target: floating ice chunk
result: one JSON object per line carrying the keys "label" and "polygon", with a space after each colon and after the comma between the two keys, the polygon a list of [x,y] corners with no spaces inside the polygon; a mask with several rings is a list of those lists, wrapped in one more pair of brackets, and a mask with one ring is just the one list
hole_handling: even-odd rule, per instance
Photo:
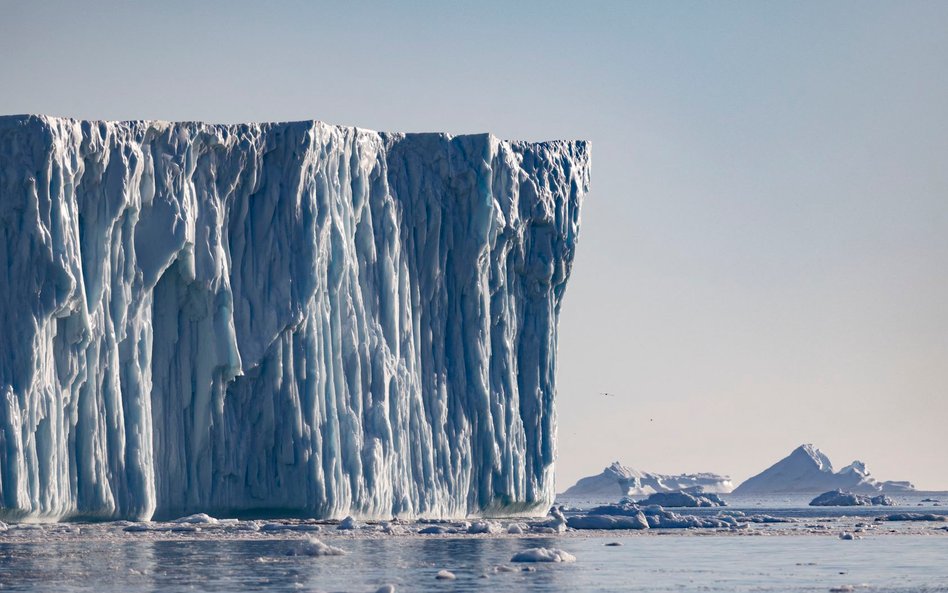
{"label": "floating ice chunk", "polygon": [[440,525],[431,525],[433,526],[426,527],[419,530],[418,533],[424,535],[438,535],[451,533],[455,533],[458,531],[451,527]]}
{"label": "floating ice chunk", "polygon": [[176,524],[171,527],[169,531],[176,533],[197,533],[202,531],[201,527],[191,524]]}
{"label": "floating ice chunk", "polygon": [[565,532],[567,528],[567,520],[561,508],[555,506],[550,509],[548,520],[541,524],[534,527],[533,531],[544,531],[552,533],[558,533]]}
{"label": "floating ice chunk", "polygon": [[859,536],[857,536],[853,533],[849,532],[844,532],[839,534],[839,539],[844,540],[852,540],[859,539]]}
{"label": "floating ice chunk", "polygon": [[321,529],[319,525],[310,523],[295,524],[279,523],[267,523],[258,529],[263,532],[319,532]]}
{"label": "floating ice chunk", "polygon": [[384,584],[377,589],[375,593],[395,593],[396,589],[393,584]]}
{"label": "floating ice chunk", "polygon": [[797,519],[790,517],[779,517],[763,514],[749,515],[751,516],[741,517],[742,519],[752,523],[766,524],[783,523],[793,523],[797,522]]}
{"label": "floating ice chunk", "polygon": [[629,516],[595,515],[582,515],[570,517],[568,521],[569,527],[580,530],[597,529],[613,530],[616,529],[649,529],[649,523],[646,516],[640,512],[635,515]]}
{"label": "floating ice chunk", "polygon": [[948,516],[925,513],[893,513],[895,514],[884,515],[876,518],[875,521],[926,521],[941,522],[948,521]]}
{"label": "floating ice chunk", "polygon": [[439,580],[456,580],[456,575],[450,571],[443,569],[437,573],[435,578]]}
{"label": "floating ice chunk", "polygon": [[692,491],[662,492],[652,494],[647,498],[638,502],[639,505],[659,505],[665,507],[688,507],[692,508],[720,506],[726,506],[726,504],[718,495],[711,493],[705,493],[696,490]]}
{"label": "floating ice chunk", "polygon": [[641,529],[646,527],[634,527],[641,524],[643,515],[649,528],[734,528],[739,526],[740,522],[736,517],[728,515],[720,515],[716,517],[700,517],[689,515],[680,515],[657,505],[642,507],[626,502],[617,504],[605,505],[591,509],[584,515],[571,517],[568,523],[570,527],[578,529]]}
{"label": "floating ice chunk", "polygon": [[351,516],[347,516],[346,518],[341,521],[337,528],[337,529],[342,530],[353,530],[358,529],[359,525],[355,519]]}
{"label": "floating ice chunk", "polygon": [[219,520],[204,513],[198,513],[183,517],[173,520],[172,523],[181,524],[191,524],[214,525],[218,524]]}
{"label": "floating ice chunk", "polygon": [[400,535],[404,533],[404,527],[396,523],[390,522],[383,522],[378,526],[378,530],[383,533],[390,535]]}
{"label": "floating ice chunk", "polygon": [[[334,556],[338,556],[346,554],[345,550],[325,543],[316,538],[310,538],[301,545],[299,549],[299,555],[304,555],[313,557]],[[297,555],[295,550],[291,550],[290,555]]]}
{"label": "floating ice chunk", "polygon": [[828,590],[832,593],[850,593],[856,590],[853,585],[840,585],[842,586],[833,587]]}
{"label": "floating ice chunk", "polygon": [[508,526],[507,531],[510,534],[523,534],[526,529],[526,525],[519,523],[513,523]]}
{"label": "floating ice chunk", "polygon": [[537,547],[524,550],[516,554],[511,558],[511,562],[520,563],[546,562],[567,563],[576,561],[576,557],[562,549],[552,548]]}
{"label": "floating ice chunk", "polygon": [[887,496],[881,494],[873,497],[843,491],[838,489],[822,493],[811,501],[808,506],[890,506],[894,505],[894,501]]}
{"label": "floating ice chunk", "polygon": [[476,521],[469,526],[467,530],[467,534],[492,534],[500,532],[501,528],[497,523],[490,521]]}

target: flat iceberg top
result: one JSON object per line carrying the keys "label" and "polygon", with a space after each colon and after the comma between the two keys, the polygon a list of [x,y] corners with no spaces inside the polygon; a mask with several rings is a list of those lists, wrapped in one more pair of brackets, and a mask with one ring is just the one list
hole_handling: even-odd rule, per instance
{"label": "flat iceberg top", "polygon": [[589,145],[582,141],[506,142],[489,135],[388,134],[312,121],[231,125],[150,121],[101,122],[27,115],[0,117],[0,300],[0,425],[7,453],[0,456],[0,517],[170,517],[197,513],[313,517],[443,517],[544,512],[552,503],[557,319],[579,238],[580,207],[589,183]]}
{"label": "flat iceberg top", "polygon": [[525,146],[571,146],[579,150],[589,150],[589,141],[578,139],[559,139],[540,141],[503,140],[488,132],[471,134],[452,134],[445,132],[383,132],[355,126],[347,126],[327,123],[319,120],[225,123],[213,123],[194,120],[175,121],[161,120],[88,120],[39,114],[13,114],[0,116],[0,126],[13,125],[38,125],[48,127],[79,125],[102,126],[135,130],[154,130],[185,129],[195,131],[202,131],[223,136],[234,134],[272,130],[331,128],[352,133],[371,135],[389,139],[419,138],[432,137],[443,140],[462,139],[479,139],[491,143],[504,143]]}

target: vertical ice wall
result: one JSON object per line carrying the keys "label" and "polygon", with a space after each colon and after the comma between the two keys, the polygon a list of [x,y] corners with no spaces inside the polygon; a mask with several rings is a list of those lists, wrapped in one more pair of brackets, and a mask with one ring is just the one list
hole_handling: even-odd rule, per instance
{"label": "vertical ice wall", "polygon": [[312,516],[451,516],[544,510],[552,499],[557,316],[576,247],[580,206],[589,178],[589,151],[585,142],[509,143],[488,135],[386,134],[313,122],[241,125],[147,122],[93,122],[33,116],[0,117],[0,516],[145,517],[193,512],[294,514]]}

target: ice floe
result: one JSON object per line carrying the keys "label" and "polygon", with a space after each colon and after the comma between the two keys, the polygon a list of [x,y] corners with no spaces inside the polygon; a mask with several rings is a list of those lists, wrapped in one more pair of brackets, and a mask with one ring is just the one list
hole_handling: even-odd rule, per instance
{"label": "ice floe", "polygon": [[553,548],[536,547],[524,550],[516,554],[511,558],[511,562],[520,563],[532,563],[543,562],[568,563],[577,561],[575,556],[561,549]]}

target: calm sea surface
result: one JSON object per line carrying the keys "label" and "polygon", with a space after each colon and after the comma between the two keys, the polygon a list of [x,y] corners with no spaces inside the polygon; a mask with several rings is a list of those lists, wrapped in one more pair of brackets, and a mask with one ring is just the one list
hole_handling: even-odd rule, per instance
{"label": "calm sea surface", "polygon": [[[309,533],[271,533],[257,525],[251,534],[234,525],[190,533],[126,531],[127,523],[14,526],[0,534],[0,591],[182,592],[187,591],[332,591],[373,592],[386,583],[394,585],[396,591],[522,591],[827,592],[831,590],[925,592],[948,591],[948,522],[875,522],[874,516],[894,510],[946,514],[946,509],[929,504],[922,507],[914,500],[904,500],[900,509],[816,509],[771,501],[731,501],[731,510],[797,517],[792,523],[751,526],[737,534],[721,530],[650,530],[646,532],[573,532],[559,536],[524,536],[382,535],[375,526],[351,533],[339,532],[334,525],[323,525],[315,536],[346,551],[346,555],[318,557],[298,555]],[[561,548],[576,556],[575,564],[513,564],[513,554],[535,546]],[[453,571],[456,580],[436,580],[439,570]],[[839,532],[857,532],[856,540],[840,540]],[[680,509],[679,513],[710,513],[719,511]]]}

